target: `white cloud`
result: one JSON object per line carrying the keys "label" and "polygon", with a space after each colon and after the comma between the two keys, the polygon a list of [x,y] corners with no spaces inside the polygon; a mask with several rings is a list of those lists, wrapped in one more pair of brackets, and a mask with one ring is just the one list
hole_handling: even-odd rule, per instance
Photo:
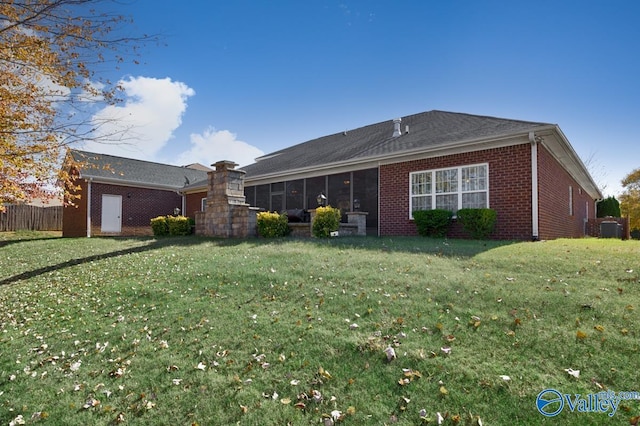
{"label": "white cloud", "polygon": [[190,134],[191,148],[181,154],[177,157],[176,164],[181,165],[185,165],[193,163],[200,163],[207,166],[221,160],[228,160],[236,162],[241,166],[252,164],[257,157],[264,155],[263,151],[243,141],[236,139],[236,135],[227,130],[217,130],[212,127],[210,127],[200,134]]}
{"label": "white cloud", "polygon": [[175,149],[181,144],[169,143],[182,122],[182,117],[186,111],[188,98],[196,93],[184,83],[165,78],[161,79],[146,77],[131,77],[118,83],[123,87],[125,100],[122,104],[107,106],[92,116],[91,123],[97,128],[96,136],[104,138],[104,142],[86,142],[81,148],[89,151],[151,161],[163,161],[160,157],[167,154],[168,149],[173,153],[171,163],[178,165],[200,163],[207,166],[221,160],[231,160],[242,166],[253,163],[256,158],[265,154],[262,150],[243,141],[236,139],[237,135],[227,130],[217,130],[211,126],[200,133],[191,133],[190,143],[184,151]]}
{"label": "white cloud", "polygon": [[140,76],[119,81],[124,90],[125,100],[123,104],[107,106],[92,116],[91,123],[97,128],[96,135],[109,141],[104,143],[92,142],[87,143],[81,148],[91,151],[140,159],[153,160],[155,156],[167,143],[173,137],[173,133],[180,125],[187,106],[187,99],[195,94],[194,90],[181,82],[173,81],[169,78],[160,79]]}

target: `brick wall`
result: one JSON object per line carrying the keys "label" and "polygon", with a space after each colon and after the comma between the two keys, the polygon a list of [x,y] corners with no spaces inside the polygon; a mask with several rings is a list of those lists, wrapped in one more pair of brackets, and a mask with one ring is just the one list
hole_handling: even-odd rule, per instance
{"label": "brick wall", "polygon": [[[87,222],[86,218],[87,212],[87,207],[86,196],[75,200],[74,201],[75,206],[71,206],[65,205],[63,209],[63,224],[62,237],[86,237],[87,233]],[[87,183],[84,181],[78,181],[74,183],[80,184],[80,194],[86,194],[87,188]]]}
{"label": "brick wall", "polygon": [[[409,172],[485,163],[489,164],[489,207],[497,211],[497,222],[494,238],[505,239],[528,239],[532,238],[531,211],[531,153],[529,143],[512,146],[394,164],[380,166],[380,235],[417,235],[415,224],[409,218]],[[454,237],[465,236],[459,224],[454,224],[449,236]]]}
{"label": "brick wall", "polygon": [[185,209],[184,215],[190,217],[195,218],[195,213],[202,210],[201,201],[202,199],[207,197],[207,191],[202,191],[202,192],[186,194]]}
{"label": "brick wall", "polygon": [[[585,220],[595,218],[595,202],[562,167],[543,145],[539,145],[538,153],[539,197],[539,228],[540,239],[551,239],[563,237],[581,237],[585,235]],[[573,214],[571,214],[569,203],[572,198]],[[568,195],[572,187],[572,197]]]}
{"label": "brick wall", "polygon": [[[533,237],[531,208],[531,145],[526,143],[500,148],[380,166],[380,235],[417,235],[415,224],[409,218],[409,172],[485,163],[489,163],[489,207],[497,211],[497,224],[493,237],[499,239],[529,240]],[[551,239],[565,237],[581,237],[585,235],[585,221],[595,217],[595,203],[542,144],[538,147],[539,239]],[[453,237],[466,237],[462,227],[454,221],[448,236]],[[569,208],[569,187],[572,187],[572,213]]]}
{"label": "brick wall", "polygon": [[[91,186],[91,236],[101,236],[102,194],[117,195],[122,196],[122,226],[120,235],[134,236],[143,235],[151,235],[150,220],[155,217],[173,214],[175,207],[181,208],[182,197],[173,191],[122,186],[98,183],[93,182]],[[77,201],[79,208],[65,207],[63,218],[63,236],[72,237],[79,237],[86,236],[86,226],[87,204],[86,196],[88,183],[80,181],[82,198]]]}

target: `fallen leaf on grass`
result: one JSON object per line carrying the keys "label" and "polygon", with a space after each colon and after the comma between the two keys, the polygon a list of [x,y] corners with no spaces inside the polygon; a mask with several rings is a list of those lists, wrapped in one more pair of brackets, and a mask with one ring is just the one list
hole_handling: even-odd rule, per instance
{"label": "fallen leaf on grass", "polygon": [[331,379],[332,378],[331,374],[322,367],[319,367],[318,373],[323,377],[327,379]]}
{"label": "fallen leaf on grass", "polygon": [[579,378],[580,372],[580,370],[574,370],[570,368],[564,370],[571,376],[576,377],[574,378]]}
{"label": "fallen leaf on grass", "polygon": [[499,376],[502,380],[506,381],[510,381],[511,380],[510,376],[506,375],[501,375]]}
{"label": "fallen leaf on grass", "polygon": [[88,409],[100,405],[100,401],[92,397],[89,397],[83,406],[84,409]]}
{"label": "fallen leaf on grass", "polygon": [[207,368],[206,364],[202,363],[204,362],[199,362],[199,363],[195,368],[200,370],[205,371]]}
{"label": "fallen leaf on grass", "polygon": [[601,325],[597,325],[593,327],[595,328],[594,329],[600,332],[604,332],[605,328]]}
{"label": "fallen leaf on grass", "polygon": [[584,332],[580,330],[579,329],[576,333],[576,338],[581,340],[586,338],[587,336],[588,335]]}
{"label": "fallen leaf on grass", "polygon": [[384,350],[385,355],[386,353],[387,361],[391,362],[392,360],[396,359],[396,354],[394,348],[393,348],[390,346]]}

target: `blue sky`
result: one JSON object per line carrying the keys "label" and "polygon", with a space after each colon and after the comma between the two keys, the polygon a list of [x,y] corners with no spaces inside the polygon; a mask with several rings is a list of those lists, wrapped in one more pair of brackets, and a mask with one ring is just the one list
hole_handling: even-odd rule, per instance
{"label": "blue sky", "polygon": [[381,1],[311,0],[285,1],[135,0],[122,3],[118,12],[131,17],[135,23],[126,31],[162,35],[162,45],[149,44],[142,49],[141,65],[126,65],[110,76],[125,83],[127,101],[116,108],[137,126],[133,145],[112,147],[86,145],[89,150],[175,164],[199,162],[207,165],[227,158],[246,166],[257,156],[314,138],[402,116],[434,109],[558,124],[583,160],[591,159],[590,171],[608,196],[620,193],[620,180],[640,164],[640,2],[630,0],[604,1],[581,0],[567,1]]}

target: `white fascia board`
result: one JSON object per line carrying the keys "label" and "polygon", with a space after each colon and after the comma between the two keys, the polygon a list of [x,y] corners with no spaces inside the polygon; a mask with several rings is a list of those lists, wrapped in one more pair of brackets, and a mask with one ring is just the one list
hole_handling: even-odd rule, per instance
{"label": "white fascia board", "polygon": [[554,126],[551,132],[536,132],[536,135],[543,138],[542,143],[557,161],[564,166],[569,173],[584,190],[594,199],[602,199],[603,195],[591,176],[587,168],[575,151],[562,131],[558,126]]}

